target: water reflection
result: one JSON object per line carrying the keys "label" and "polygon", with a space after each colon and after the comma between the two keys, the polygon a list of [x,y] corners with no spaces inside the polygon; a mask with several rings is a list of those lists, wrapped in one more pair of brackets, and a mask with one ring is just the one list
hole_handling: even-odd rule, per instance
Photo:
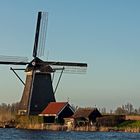
{"label": "water reflection", "polygon": [[32,130],[14,129],[0,129],[0,140],[86,140],[84,139],[91,140],[139,140],[140,138],[140,133],[131,133],[113,132],[71,132],[73,131],[69,132],[52,131],[48,131],[42,130],[44,131],[36,130]]}

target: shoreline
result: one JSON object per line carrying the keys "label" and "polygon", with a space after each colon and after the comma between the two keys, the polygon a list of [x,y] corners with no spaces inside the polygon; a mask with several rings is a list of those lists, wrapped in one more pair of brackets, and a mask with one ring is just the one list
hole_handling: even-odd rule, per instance
{"label": "shoreline", "polygon": [[68,131],[83,132],[124,132],[139,133],[140,131],[140,127],[133,127],[135,128],[127,127],[122,128],[114,127],[106,127],[102,126],[98,127],[94,126],[90,127],[92,126],[88,126],[76,127],[77,128],[71,127],[71,128],[65,125],[53,125],[55,124],[49,125],[45,125],[45,126],[42,124],[40,124],[32,125],[31,124],[27,127],[22,127],[18,126],[14,128],[20,129],[35,130],[40,130],[55,131]]}
{"label": "shoreline", "polygon": [[129,127],[120,128],[116,127],[109,127],[99,126],[101,127],[93,126],[88,126],[74,127],[76,128],[72,127],[71,128],[65,125],[57,125],[51,124],[43,126],[45,125],[43,124],[30,124],[23,126],[25,127],[21,126],[19,125],[21,124],[15,125],[11,125],[5,124],[7,125],[0,126],[0,128],[10,128],[8,129],[13,128],[19,129],[32,130],[40,130],[55,131],[66,131],[70,132],[68,131],[83,132],[124,132],[128,133],[126,132],[133,133],[140,133],[140,127],[133,127],[135,128]]}

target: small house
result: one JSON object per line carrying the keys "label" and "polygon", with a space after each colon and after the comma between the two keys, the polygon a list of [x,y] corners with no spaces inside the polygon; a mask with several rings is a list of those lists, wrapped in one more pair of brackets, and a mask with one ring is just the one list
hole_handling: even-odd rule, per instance
{"label": "small house", "polygon": [[99,117],[101,117],[102,116],[100,112],[99,112],[97,108],[80,108],[74,113],[73,117],[75,120],[75,126],[81,126],[90,125],[94,125],[92,124],[96,122],[96,118]]}
{"label": "small house", "polygon": [[68,102],[50,102],[47,107],[43,110],[41,114],[39,114],[39,116],[43,116],[44,122],[45,123],[50,123],[48,124],[53,123],[63,124],[64,122],[64,118],[67,118],[73,115],[74,113],[74,111],[72,107],[70,106]]}

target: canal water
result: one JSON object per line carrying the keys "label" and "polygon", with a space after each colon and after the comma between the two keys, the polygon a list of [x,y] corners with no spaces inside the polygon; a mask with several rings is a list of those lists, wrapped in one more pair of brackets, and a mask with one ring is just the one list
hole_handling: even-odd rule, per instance
{"label": "canal water", "polygon": [[114,132],[71,132],[73,131],[65,132],[55,131],[51,131],[29,130],[16,129],[10,128],[12,129],[8,129],[4,128],[6,129],[0,129],[0,140],[140,140],[140,133],[132,133]]}

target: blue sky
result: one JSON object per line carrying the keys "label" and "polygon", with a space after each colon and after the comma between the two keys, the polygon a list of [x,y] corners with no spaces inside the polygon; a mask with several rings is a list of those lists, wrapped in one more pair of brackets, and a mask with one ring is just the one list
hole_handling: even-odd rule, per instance
{"label": "blue sky", "polygon": [[[87,74],[82,75],[64,74],[56,95],[56,99],[59,101],[65,101],[69,98],[71,103],[78,106],[105,107],[109,109],[114,109],[119,106],[128,102],[132,103],[136,108],[140,107],[139,101],[140,97],[140,40],[140,20],[139,16],[140,12],[140,0],[62,0],[43,0],[39,1],[31,0],[23,0],[25,1],[17,0],[4,0],[0,2],[0,54],[3,55],[27,56],[31,61],[32,57],[32,53],[37,14],[38,11],[47,11],[49,15],[45,53],[43,59],[46,59],[60,61],[87,62],[88,64]],[[12,103],[20,100],[22,93],[23,86],[9,69],[9,67],[1,65],[0,68],[0,102]],[[19,73],[24,80],[25,74],[22,72]]]}

